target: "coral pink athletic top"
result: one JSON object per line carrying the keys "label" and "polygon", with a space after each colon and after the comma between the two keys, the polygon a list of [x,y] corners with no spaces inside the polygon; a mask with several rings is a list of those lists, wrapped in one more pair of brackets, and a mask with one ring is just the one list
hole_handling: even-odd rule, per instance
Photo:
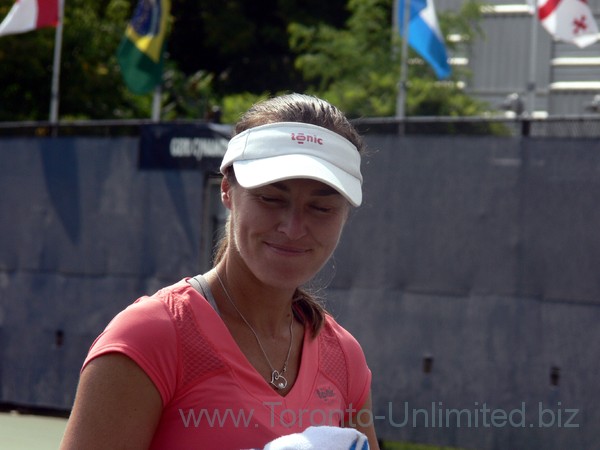
{"label": "coral pink athletic top", "polygon": [[187,278],[148,297],[142,297],[115,317],[93,344],[83,366],[96,357],[113,352],[125,354],[136,362],[153,381],[162,398],[163,412],[150,449],[237,449],[260,448],[277,437],[302,431],[312,425],[341,425],[343,420],[361,408],[370,393],[371,376],[360,344],[328,315],[321,333],[314,339],[305,331],[299,372],[294,385],[285,397],[280,396],[254,368],[241,351],[218,314],[205,298],[189,284]]}

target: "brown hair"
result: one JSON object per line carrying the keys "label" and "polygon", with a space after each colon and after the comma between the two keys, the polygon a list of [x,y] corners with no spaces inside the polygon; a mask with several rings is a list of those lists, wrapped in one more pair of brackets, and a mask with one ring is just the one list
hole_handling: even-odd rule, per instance
{"label": "brown hair", "polygon": [[[298,122],[312,124],[326,128],[344,137],[354,144],[360,153],[364,152],[365,146],[361,137],[353,126],[338,108],[323,100],[313,96],[296,93],[272,98],[255,104],[243,115],[234,128],[234,133],[238,134],[250,128],[271,123],[286,122]],[[313,338],[317,335],[324,323],[326,311],[319,299],[313,294],[302,288],[298,288],[294,296],[294,314],[301,323],[309,325]],[[214,265],[222,260],[229,246],[230,220],[228,219],[223,237],[218,244],[215,252]],[[236,183],[233,167],[231,165],[226,171],[225,176],[232,185]]]}

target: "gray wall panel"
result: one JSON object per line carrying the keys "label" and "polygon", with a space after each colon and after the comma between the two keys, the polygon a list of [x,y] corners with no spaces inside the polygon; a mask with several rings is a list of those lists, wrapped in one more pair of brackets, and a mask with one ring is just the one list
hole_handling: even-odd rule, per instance
{"label": "gray wall panel", "polygon": [[[15,139],[5,143],[0,150],[17,156],[2,169],[3,202],[10,213],[1,215],[0,228],[4,236],[10,236],[14,247],[19,249],[19,258],[8,249],[0,251],[0,264],[7,267],[18,267],[31,270],[55,270],[66,273],[102,274],[106,273],[159,275],[173,277],[197,263],[204,177],[200,171],[137,171],[137,139],[64,139],[51,140]],[[161,261],[161,266],[153,266],[153,261]],[[120,245],[106,245],[117,240]]]}
{"label": "gray wall panel", "polygon": [[[373,373],[373,394],[375,422],[379,435],[385,438],[477,449],[560,449],[571,448],[594,449],[598,439],[595,427],[600,415],[595,405],[600,395],[600,388],[593,375],[600,367],[592,349],[582,343],[598,342],[600,335],[596,324],[600,317],[600,308],[590,306],[578,307],[562,304],[540,302],[536,299],[490,296],[450,297],[371,289],[347,291],[330,291],[329,304],[333,313],[359,340],[367,352],[367,358]],[[550,375],[553,367],[558,367],[560,376],[557,387],[551,384]],[[446,410],[462,410],[461,426],[457,426],[455,412],[446,419]],[[423,371],[425,356],[433,360],[430,374]],[[492,422],[491,410],[498,410],[496,420]],[[417,413],[414,422],[411,416],[415,410],[425,410]],[[482,411],[484,404],[489,410],[485,415]],[[566,422],[572,415],[571,428]]]}
{"label": "gray wall panel", "polygon": [[597,205],[600,194],[600,142],[596,139],[574,141],[565,139],[537,139],[523,144],[528,160],[522,193],[523,199],[522,213],[523,221],[522,245],[523,251],[523,287],[526,294],[548,299],[591,302],[600,304],[600,280],[597,275],[600,258],[600,236],[598,229],[600,214]]}
{"label": "gray wall panel", "polygon": [[[138,138],[74,138],[40,139],[23,138],[0,140],[0,190],[2,194],[0,221],[0,327],[3,345],[0,375],[0,402],[67,409],[72,405],[79,369],[90,344],[115,314],[138,297],[200,270],[200,240],[205,174],[201,171],[154,170],[146,171],[137,169]],[[63,343],[55,344],[60,334]]]}
{"label": "gray wall panel", "polygon": [[[519,166],[517,141],[485,138],[447,139],[406,137],[396,142],[390,137],[369,137],[369,146],[378,151],[365,166],[365,202],[351,219],[346,233],[351,244],[344,243],[336,253],[337,260],[353,262],[347,265],[338,264],[334,286],[374,287],[383,286],[393,289],[402,288],[419,292],[443,292],[461,295],[471,292],[493,292],[510,294],[514,292],[516,224]],[[355,266],[377,268],[357,272]],[[363,250],[366,242],[371,251]]]}
{"label": "gray wall panel", "polygon": [[[365,167],[365,204],[352,218],[336,257],[336,275],[327,299],[331,311],[362,343],[374,375],[373,389],[377,427],[382,437],[479,449],[533,449],[594,448],[599,437],[593,424],[600,419],[595,403],[600,399],[600,388],[593,375],[600,369],[597,354],[600,287],[596,273],[600,254],[597,229],[600,220],[593,206],[600,193],[600,153],[594,140],[523,139],[519,140],[456,138],[397,138],[369,135],[368,143],[379,150]],[[502,414],[514,412],[515,425],[500,421],[497,426],[425,425],[422,413],[418,423],[401,426],[406,404],[411,412],[420,409],[430,410],[469,409],[473,419],[483,403]],[[570,428],[558,423],[559,409],[565,422],[571,414],[567,409],[577,411]],[[424,357],[433,357],[432,373],[423,373]],[[550,381],[553,370],[559,375],[557,386]],[[399,417],[390,420],[390,404]],[[522,409],[525,423],[520,423]]]}

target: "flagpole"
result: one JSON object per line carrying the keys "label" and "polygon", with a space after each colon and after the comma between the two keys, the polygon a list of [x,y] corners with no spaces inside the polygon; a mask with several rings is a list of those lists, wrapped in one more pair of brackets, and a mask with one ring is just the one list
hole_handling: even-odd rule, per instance
{"label": "flagpole", "polygon": [[530,0],[527,2],[530,4],[532,12],[530,34],[529,68],[529,79],[527,85],[527,112],[529,117],[532,118],[535,110],[536,88],[536,79],[537,55],[538,28],[537,9],[537,0],[532,1]]}
{"label": "flagpole", "polygon": [[[396,118],[405,119],[405,106],[407,93],[408,51],[409,26],[410,6],[411,0],[405,0],[402,2],[403,6],[402,43],[401,66],[400,80],[396,105]],[[403,0],[396,0],[394,9],[395,23],[398,24],[398,19],[399,7],[398,2]]]}
{"label": "flagpole", "polygon": [[161,97],[162,91],[160,82],[155,88],[153,96],[151,119],[154,122],[159,122],[161,117]]}
{"label": "flagpole", "polygon": [[53,68],[51,90],[51,98],[49,120],[51,124],[56,124],[58,121],[59,99],[60,71],[62,40],[64,9],[64,4],[65,0],[58,0],[58,23],[56,28],[55,37],[54,53]]}

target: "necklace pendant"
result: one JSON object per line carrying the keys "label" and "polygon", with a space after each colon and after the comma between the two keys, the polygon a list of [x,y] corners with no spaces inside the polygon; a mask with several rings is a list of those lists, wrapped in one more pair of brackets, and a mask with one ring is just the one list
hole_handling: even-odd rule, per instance
{"label": "necklace pendant", "polygon": [[276,370],[274,370],[272,374],[271,380],[270,383],[272,385],[276,388],[281,390],[286,388],[288,384],[287,380],[281,373]]}
{"label": "necklace pendant", "polygon": [[218,270],[214,270],[223,291],[226,297],[253,334],[270,368],[273,370],[271,379],[269,383],[270,384],[277,389],[282,390],[286,388],[289,383],[283,374],[287,371],[287,366],[291,353],[294,341],[293,324],[294,326],[294,315],[290,313],[290,322],[289,326],[290,340],[287,355],[281,372],[274,369],[262,344],[257,333],[256,332],[240,311],[231,297],[220,277]]}

